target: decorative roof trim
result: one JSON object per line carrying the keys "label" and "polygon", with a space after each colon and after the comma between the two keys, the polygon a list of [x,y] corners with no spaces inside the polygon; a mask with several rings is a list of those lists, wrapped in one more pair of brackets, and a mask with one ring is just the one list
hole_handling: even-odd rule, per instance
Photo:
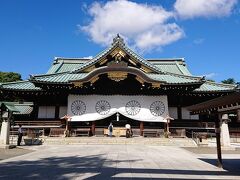
{"label": "decorative roof trim", "polygon": [[[97,69],[96,69],[88,74],[87,76],[81,79],[81,81],[87,82],[91,80],[94,77],[99,75],[108,73],[113,72],[122,72],[132,74],[138,76],[139,76],[145,80],[145,81],[149,83],[153,83],[157,82],[164,83],[165,85],[166,81],[161,81],[155,80],[149,77],[144,73],[138,69],[133,67],[101,67]],[[75,82],[80,80],[72,80],[68,82]]]}

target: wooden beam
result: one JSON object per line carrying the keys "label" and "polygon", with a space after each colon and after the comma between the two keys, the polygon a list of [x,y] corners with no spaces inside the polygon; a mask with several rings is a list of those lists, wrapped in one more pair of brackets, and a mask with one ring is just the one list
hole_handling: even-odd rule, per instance
{"label": "wooden beam", "polygon": [[225,107],[223,106],[218,108],[219,113],[220,112],[229,111],[240,109],[240,105],[236,105],[236,107],[234,104],[233,106],[229,106]]}

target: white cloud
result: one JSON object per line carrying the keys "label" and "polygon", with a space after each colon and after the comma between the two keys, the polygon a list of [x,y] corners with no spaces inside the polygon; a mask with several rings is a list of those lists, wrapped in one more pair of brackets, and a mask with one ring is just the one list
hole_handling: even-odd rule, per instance
{"label": "white cloud", "polygon": [[235,4],[237,4],[237,0],[176,0],[174,7],[178,16],[182,18],[186,18],[203,17],[221,17],[230,15],[232,11]]}
{"label": "white cloud", "polygon": [[197,39],[196,39],[192,42],[197,45],[201,44],[206,40],[203,38],[199,38]]}
{"label": "white cloud", "polygon": [[90,7],[88,11],[92,19],[88,25],[84,26],[78,25],[79,29],[85,32],[90,36],[91,40],[99,44],[105,45],[109,45],[112,41],[113,37],[118,33],[120,33],[130,45],[142,51],[151,49],[158,48],[171,43],[180,39],[184,36],[183,30],[175,23],[169,23],[168,21],[174,17],[174,13],[167,11],[161,6],[152,6],[150,5],[137,3],[125,0],[117,0],[115,1],[109,1],[104,4],[97,3],[93,3]]}
{"label": "white cloud", "polygon": [[170,23],[172,24],[165,24],[163,27],[162,25],[158,26],[157,25],[151,29],[147,31],[140,34],[136,39],[136,46],[141,49],[151,49],[160,45],[163,46],[171,43],[174,42],[183,37],[184,33],[182,29],[176,24],[174,23]]}

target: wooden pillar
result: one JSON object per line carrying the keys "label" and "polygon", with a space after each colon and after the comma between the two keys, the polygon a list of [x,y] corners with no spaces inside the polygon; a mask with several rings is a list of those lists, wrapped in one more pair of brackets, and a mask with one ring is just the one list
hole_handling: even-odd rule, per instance
{"label": "wooden pillar", "polygon": [[217,166],[220,168],[222,168],[222,158],[221,147],[220,134],[220,130],[221,132],[220,127],[221,116],[219,113],[218,118],[215,118],[215,131],[216,135],[217,151],[217,158],[218,158],[217,162]]}
{"label": "wooden pillar", "polygon": [[240,109],[238,109],[237,112],[237,122],[240,122]]}
{"label": "wooden pillar", "polygon": [[59,105],[56,105],[55,108],[55,119],[59,119],[59,113],[60,109]]}
{"label": "wooden pillar", "polygon": [[38,119],[38,115],[39,107],[37,103],[34,103],[32,115],[34,119]]}
{"label": "wooden pillar", "polygon": [[92,135],[95,135],[95,129],[96,123],[97,122],[93,121],[91,127]]}
{"label": "wooden pillar", "polygon": [[169,124],[170,120],[168,118],[167,120],[166,127],[167,133],[168,135],[170,131],[169,130]]}
{"label": "wooden pillar", "polygon": [[144,124],[145,123],[141,121],[140,124],[140,135],[143,136]]}
{"label": "wooden pillar", "polygon": [[164,123],[164,131],[167,132],[167,123]]}
{"label": "wooden pillar", "polygon": [[183,101],[181,95],[178,99],[177,112],[177,114],[178,120],[182,120],[182,111]]}
{"label": "wooden pillar", "polygon": [[178,120],[182,120],[182,108],[179,104],[177,107],[177,114]]}

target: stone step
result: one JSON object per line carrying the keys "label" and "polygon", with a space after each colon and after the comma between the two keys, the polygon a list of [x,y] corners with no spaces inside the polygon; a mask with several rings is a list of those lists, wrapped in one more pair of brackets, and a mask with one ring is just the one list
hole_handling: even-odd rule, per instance
{"label": "stone step", "polygon": [[85,144],[134,144],[153,145],[170,146],[187,147],[185,146],[191,147],[195,147],[196,143],[191,139],[187,138],[144,138],[140,137],[132,138],[119,138],[113,137],[115,138],[103,137],[102,138],[96,137],[70,137],[66,138],[58,137],[47,137],[43,139],[43,143],[45,144],[52,145],[65,145],[70,144],[68,145]]}

